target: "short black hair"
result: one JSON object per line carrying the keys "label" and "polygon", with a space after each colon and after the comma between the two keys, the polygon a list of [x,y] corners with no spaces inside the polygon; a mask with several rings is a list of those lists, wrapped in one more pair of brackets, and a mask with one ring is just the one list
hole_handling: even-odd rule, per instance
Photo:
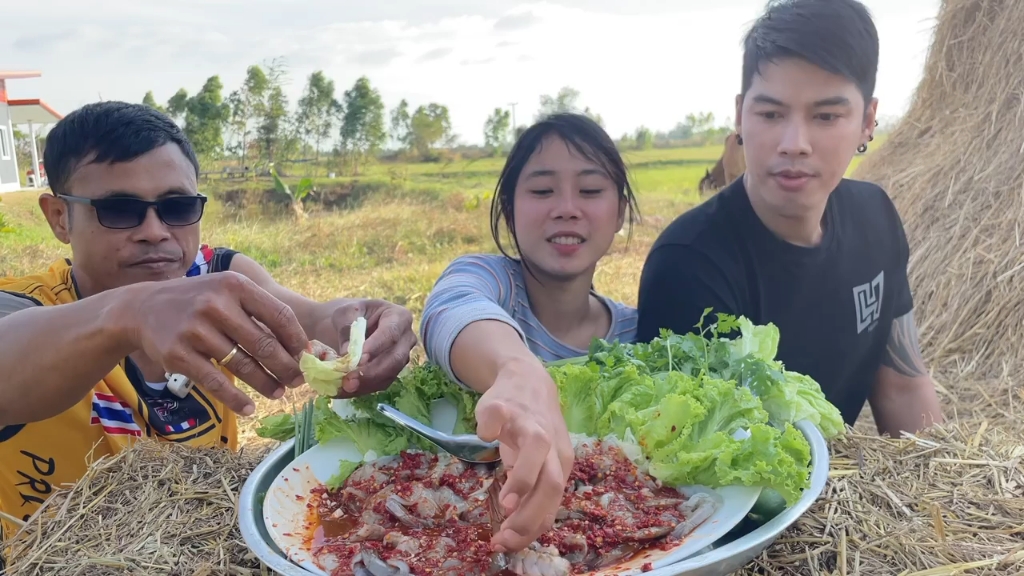
{"label": "short black hair", "polygon": [[67,185],[74,170],[86,159],[91,163],[113,163],[128,162],[168,143],[175,143],[193,166],[198,178],[199,166],[196,155],[189,141],[181,129],[166,115],[146,105],[114,101],[105,101],[86,105],[72,112],[58,122],[47,134],[44,155],[44,162],[50,187],[54,194],[68,194]]}
{"label": "short black hair", "polygon": [[858,0],[772,0],[744,38],[741,94],[745,96],[762,64],[788,58],[801,59],[831,73],[845,77],[857,85],[867,105],[873,97],[875,87],[879,55],[879,43],[877,30],[867,8]]}
{"label": "short black hair", "polygon": [[547,116],[535,123],[519,136],[509,154],[499,177],[491,205],[491,228],[492,236],[500,252],[507,257],[513,257],[506,252],[501,239],[501,224],[504,219],[506,229],[519,254],[519,243],[515,232],[514,203],[515,189],[523,169],[535,152],[539,150],[545,137],[553,133],[564,141],[572,150],[604,169],[616,186],[619,198],[627,202],[628,214],[628,225],[631,233],[633,221],[639,216],[639,208],[629,180],[627,167],[613,140],[598,123],[585,114],[573,113],[556,113]]}

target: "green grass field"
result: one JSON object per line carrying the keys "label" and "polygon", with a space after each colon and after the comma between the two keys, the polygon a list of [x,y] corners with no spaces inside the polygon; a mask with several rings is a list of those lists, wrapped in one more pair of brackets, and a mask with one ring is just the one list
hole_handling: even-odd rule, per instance
{"label": "green grass field", "polygon": [[[366,196],[354,209],[331,211],[309,210],[311,218],[298,224],[288,211],[254,207],[238,209],[225,207],[216,200],[225,188],[243,186],[236,181],[207,180],[200,187],[214,198],[203,221],[204,242],[236,248],[261,262],[283,283],[316,299],[350,295],[382,297],[404,304],[418,314],[434,279],[451,259],[466,252],[495,251],[488,227],[489,198],[504,160],[499,157],[446,164],[374,164],[356,178],[338,178],[333,181],[396,182],[394,186]],[[722,147],[713,146],[700,148],[662,149],[626,153],[643,217],[630,242],[619,236],[609,257],[600,266],[596,283],[600,290],[631,303],[644,255],[657,234],[671,219],[699,201],[696,187],[706,168],[714,165]],[[21,275],[45,267],[56,258],[70,254],[51,234],[36,204],[37,192],[26,191],[3,195],[0,209],[14,230],[0,235],[0,275]],[[270,181],[260,181],[257,187],[270,188]]]}
{"label": "green grass field", "polygon": [[[201,190],[213,197],[203,222],[203,242],[235,248],[263,264],[279,282],[314,299],[323,300],[342,296],[379,297],[407,306],[417,319],[434,281],[452,259],[464,253],[497,251],[489,233],[489,199],[503,162],[499,158],[441,164],[379,164],[368,167],[357,180],[396,183],[364,197],[355,208],[340,210],[307,209],[310,217],[299,224],[289,210],[262,207],[228,208],[217,197],[239,182],[212,180],[202,183]],[[717,161],[721,146],[626,153],[643,217],[630,240],[618,235],[610,254],[600,263],[595,281],[597,289],[614,298],[633,304],[644,258],[659,232],[676,216],[699,201],[697,186],[706,169]],[[21,275],[44,269],[56,258],[70,255],[70,250],[54,239],[35,202],[39,192],[26,191],[2,195],[0,210],[14,231],[0,233],[0,276]],[[270,188],[270,181],[262,181],[259,188]]]}

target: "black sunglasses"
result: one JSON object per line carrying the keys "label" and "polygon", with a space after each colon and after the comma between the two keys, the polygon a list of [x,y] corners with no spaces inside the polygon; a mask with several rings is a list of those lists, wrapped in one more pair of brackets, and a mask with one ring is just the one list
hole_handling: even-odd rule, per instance
{"label": "black sunglasses", "polygon": [[150,208],[155,207],[159,219],[167,226],[181,227],[196,224],[202,217],[207,197],[201,194],[193,195],[169,196],[154,202],[128,197],[113,197],[98,199],[91,199],[62,194],[56,195],[69,202],[89,205],[93,207],[101,226],[111,229],[128,229],[140,226],[144,221]]}

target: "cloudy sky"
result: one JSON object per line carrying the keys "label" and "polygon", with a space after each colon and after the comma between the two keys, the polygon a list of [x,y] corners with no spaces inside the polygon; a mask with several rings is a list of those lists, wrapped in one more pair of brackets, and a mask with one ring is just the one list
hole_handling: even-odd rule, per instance
{"label": "cloudy sky", "polygon": [[[641,125],[665,131],[692,112],[711,111],[721,120],[732,116],[732,102],[740,81],[740,38],[765,5],[763,0],[554,0],[542,2],[503,0],[309,0],[36,0],[4,3],[5,34],[0,35],[0,69],[39,69],[43,78],[8,82],[11,98],[42,98],[64,113],[98,99],[139,101],[149,89],[163,102],[181,87],[195,93],[209,75],[219,74],[228,92],[239,85],[247,66],[283,55],[290,66],[290,96],[294,102],[308,73],[321,68],[335,81],[339,93],[363,74],[380,90],[389,109],[405,97],[413,107],[435,101],[450,106],[455,133],[466,143],[482,142],[482,124],[491,110],[514,102],[517,124],[531,121],[540,96],[570,84],[581,92],[581,103],[601,114],[610,133],[616,137]],[[895,115],[904,111],[920,76],[940,0],[866,0],[880,32],[881,58],[877,92],[881,115]]]}

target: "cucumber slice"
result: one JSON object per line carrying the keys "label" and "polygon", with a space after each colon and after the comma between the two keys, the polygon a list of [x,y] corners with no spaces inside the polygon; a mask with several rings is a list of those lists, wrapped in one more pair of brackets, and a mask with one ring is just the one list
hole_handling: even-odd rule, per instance
{"label": "cucumber slice", "polygon": [[765,487],[762,490],[757,500],[749,513],[752,519],[762,524],[771,520],[787,508],[786,500],[775,490]]}

